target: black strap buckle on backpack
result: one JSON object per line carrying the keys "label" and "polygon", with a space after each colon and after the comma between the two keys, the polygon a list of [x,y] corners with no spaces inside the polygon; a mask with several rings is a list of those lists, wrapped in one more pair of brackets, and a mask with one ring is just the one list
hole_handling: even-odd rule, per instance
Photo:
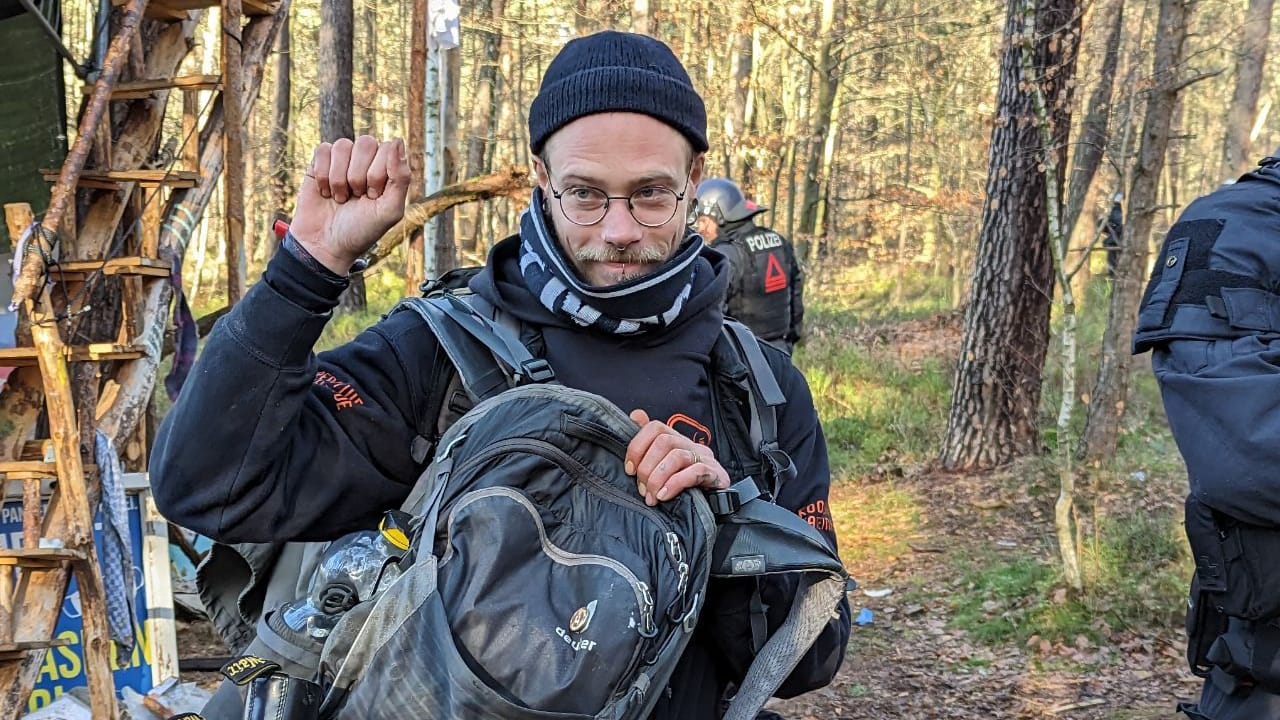
{"label": "black strap buckle on backpack", "polygon": [[245,656],[232,661],[222,668],[222,674],[234,683],[247,688],[243,720],[313,720],[319,711],[323,692],[317,683],[285,674],[278,663],[254,656]]}

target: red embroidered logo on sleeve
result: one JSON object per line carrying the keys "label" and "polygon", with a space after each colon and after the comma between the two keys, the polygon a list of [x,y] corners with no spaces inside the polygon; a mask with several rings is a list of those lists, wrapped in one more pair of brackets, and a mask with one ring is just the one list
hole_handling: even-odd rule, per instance
{"label": "red embroidered logo on sleeve", "polygon": [[337,410],[343,410],[355,406],[364,404],[363,399],[351,385],[328,372],[323,370],[316,373],[314,384],[331,391]]}
{"label": "red embroidered logo on sleeve", "polygon": [[797,510],[797,515],[803,520],[816,529],[822,531],[832,531],[834,526],[828,502],[821,499],[808,504]]}

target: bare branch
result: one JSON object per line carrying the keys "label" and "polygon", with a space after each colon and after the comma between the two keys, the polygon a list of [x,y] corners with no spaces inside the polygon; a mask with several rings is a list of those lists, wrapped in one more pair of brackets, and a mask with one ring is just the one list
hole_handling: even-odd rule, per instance
{"label": "bare branch", "polygon": [[493,174],[467,180],[444,188],[429,196],[411,201],[403,219],[389,230],[366,255],[371,266],[384,259],[412,234],[412,229],[423,225],[426,221],[452,207],[465,203],[499,197],[511,197],[523,194],[532,186],[528,170],[520,166],[511,166]]}
{"label": "bare branch", "polygon": [[1226,68],[1220,68],[1216,70],[1199,73],[1191,77],[1180,81],[1167,87],[1166,90],[1170,92],[1176,93],[1197,82],[1214,77],[1224,72]]}

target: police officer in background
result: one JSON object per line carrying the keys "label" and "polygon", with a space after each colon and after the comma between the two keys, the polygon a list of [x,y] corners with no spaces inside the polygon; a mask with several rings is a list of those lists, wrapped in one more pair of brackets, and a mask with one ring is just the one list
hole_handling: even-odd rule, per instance
{"label": "police officer in background", "polygon": [[791,242],[771,229],[756,225],[752,218],[768,209],[746,199],[740,188],[727,178],[710,178],[700,183],[697,190],[696,229],[710,245],[728,258],[731,268],[724,312],[746,325],[761,339],[788,352],[801,340],[803,325],[803,275]]}
{"label": "police officer in background", "polygon": [[1280,243],[1280,149],[1253,171],[1190,204],[1169,231],[1140,308],[1134,340],[1135,352],[1152,351],[1152,361],[1171,430],[1186,466],[1189,482],[1185,528],[1196,565],[1187,609],[1188,659],[1192,671],[1205,679],[1199,701],[1178,707],[1191,720],[1280,720],[1280,411]]}
{"label": "police officer in background", "polygon": [[1108,278],[1114,278],[1119,257],[1121,241],[1123,234],[1124,217],[1122,204],[1123,200],[1123,193],[1117,192],[1113,197],[1111,207],[1108,214],[1102,221],[1102,245],[1106,252],[1106,274]]}

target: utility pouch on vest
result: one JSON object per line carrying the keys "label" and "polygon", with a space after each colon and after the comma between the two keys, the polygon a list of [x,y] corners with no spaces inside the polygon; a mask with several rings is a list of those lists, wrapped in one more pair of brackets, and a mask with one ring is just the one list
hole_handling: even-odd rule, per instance
{"label": "utility pouch on vest", "polygon": [[1209,677],[1213,666],[1208,657],[1208,651],[1216,639],[1228,630],[1228,616],[1217,609],[1200,585],[1198,574],[1193,574],[1186,617],[1187,647],[1187,660],[1192,673],[1203,678]]}
{"label": "utility pouch on vest", "polygon": [[1280,616],[1280,573],[1274,568],[1280,555],[1280,530],[1244,523],[1216,512],[1190,495],[1186,502],[1186,531],[1196,564],[1196,573],[1202,596],[1221,613],[1252,621],[1266,621]]}
{"label": "utility pouch on vest", "polygon": [[1224,692],[1233,693],[1240,689],[1256,687],[1273,694],[1280,692],[1280,628],[1270,623],[1250,623],[1237,621],[1232,623],[1229,630],[1214,641],[1206,656],[1213,665],[1211,680]]}
{"label": "utility pouch on vest", "polygon": [[1194,703],[1183,702],[1178,704],[1176,711],[1185,715],[1192,720],[1212,720],[1199,712],[1199,706]]}

